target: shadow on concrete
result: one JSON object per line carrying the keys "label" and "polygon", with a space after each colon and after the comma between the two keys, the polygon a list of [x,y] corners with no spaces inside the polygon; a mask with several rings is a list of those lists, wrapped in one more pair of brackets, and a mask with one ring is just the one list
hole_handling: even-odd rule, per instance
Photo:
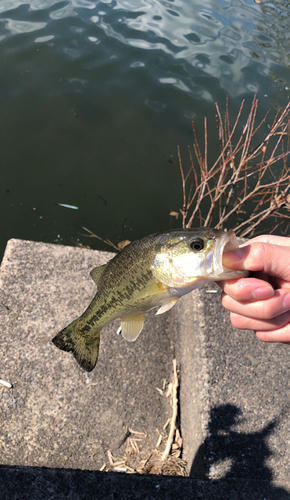
{"label": "shadow on concrete", "polygon": [[[267,444],[267,439],[277,424],[277,420],[273,420],[259,432],[247,433],[236,432],[235,426],[242,423],[241,410],[236,406],[227,404],[215,407],[212,411],[209,427],[209,436],[198,450],[191,469],[191,477],[182,477],[130,474],[71,469],[65,469],[13,466],[0,466],[0,498],[6,500],[44,500],[48,499],[87,500],[101,499],[108,500],[169,500],[173,498],[183,500],[207,499],[222,500],[290,500],[290,494],[285,489],[272,484],[272,473],[265,463],[272,453]],[[215,479],[211,478],[213,471]]]}
{"label": "shadow on concrete", "polygon": [[220,481],[231,479],[249,479],[261,481],[265,489],[263,493],[265,498],[281,498],[290,499],[290,494],[285,490],[276,487],[272,484],[273,476],[271,469],[267,466],[266,461],[272,454],[267,442],[268,438],[273,431],[278,423],[278,419],[274,419],[260,431],[251,433],[244,433],[235,431],[235,426],[243,423],[242,412],[236,405],[227,404],[214,407],[211,411],[208,430],[208,436],[198,450],[191,467],[190,476],[208,480],[217,484]]}
{"label": "shadow on concrete", "polygon": [[4,500],[96,500],[169,500],[173,499],[186,500],[259,500],[263,499],[272,500],[289,500],[290,496],[284,489],[271,487],[268,481],[248,479],[224,479],[212,481],[182,477],[131,474],[70,469],[54,469],[34,467],[14,466],[0,466],[0,498]]}

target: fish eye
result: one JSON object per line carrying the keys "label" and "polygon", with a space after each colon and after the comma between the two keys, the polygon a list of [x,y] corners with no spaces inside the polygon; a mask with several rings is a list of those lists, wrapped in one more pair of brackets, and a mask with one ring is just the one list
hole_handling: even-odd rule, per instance
{"label": "fish eye", "polygon": [[201,251],[204,247],[204,242],[201,238],[197,238],[190,243],[190,247],[195,251]]}

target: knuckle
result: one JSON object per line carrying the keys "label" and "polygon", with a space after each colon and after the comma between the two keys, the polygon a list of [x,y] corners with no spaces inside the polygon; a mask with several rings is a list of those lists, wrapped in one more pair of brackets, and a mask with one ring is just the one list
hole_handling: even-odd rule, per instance
{"label": "knuckle", "polygon": [[258,271],[263,270],[264,265],[265,261],[266,248],[266,244],[261,242],[253,242],[251,245],[251,249],[250,253],[248,257],[250,266],[251,271]]}
{"label": "knuckle", "polygon": [[255,331],[256,336],[260,341],[264,342],[268,342],[269,340],[269,333],[264,331]]}
{"label": "knuckle", "polygon": [[261,304],[261,316],[263,319],[270,320],[278,317],[282,313],[280,300],[271,300],[263,302]]}
{"label": "knuckle", "polygon": [[262,312],[261,317],[265,319],[265,320],[269,320],[274,318],[279,315],[279,311],[277,311],[277,307],[274,306],[276,305],[263,304]]}
{"label": "knuckle", "polygon": [[238,329],[247,329],[247,326],[248,318],[247,318],[236,313],[231,313],[230,316],[231,322],[234,327]]}

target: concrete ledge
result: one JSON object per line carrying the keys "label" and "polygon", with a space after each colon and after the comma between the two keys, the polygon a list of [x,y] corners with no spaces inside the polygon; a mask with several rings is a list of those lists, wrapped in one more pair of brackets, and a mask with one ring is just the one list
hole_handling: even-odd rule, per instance
{"label": "concrete ledge", "polygon": [[236,478],[236,479],[206,481],[189,478],[148,475],[144,476],[140,475],[119,473],[90,471],[21,467],[0,467],[0,490],[1,498],[8,500],[21,500],[25,499],[34,500],[44,499],[91,500],[99,499],[112,500],[170,500],[174,499],[187,500],[269,500],[289,500],[290,496],[283,488],[273,487],[266,481],[259,481]]}
{"label": "concrete ledge", "polygon": [[[80,484],[102,491],[108,488],[110,492],[98,498],[130,498],[128,489],[136,487],[135,498],[188,498],[217,498],[290,498],[290,390],[290,347],[283,345],[261,344],[252,333],[235,330],[230,325],[228,313],[221,307],[219,294],[207,294],[204,288],[185,297],[168,313],[155,317],[154,312],[147,315],[144,331],[135,344],[131,344],[116,335],[118,321],[107,326],[102,333],[99,361],[94,371],[88,374],[81,370],[71,356],[56,349],[50,339],[65,325],[84,310],[96,291],[88,271],[112,257],[112,253],[17,240],[9,240],[0,271],[0,310],[1,332],[0,355],[0,378],[13,383],[13,390],[1,386],[0,443],[0,487],[17,488],[17,481],[29,488],[29,498],[63,498],[62,491],[66,491],[65,498],[97,498],[82,495]],[[144,453],[154,447],[157,437],[156,428],[161,429],[171,413],[169,401],[157,392],[156,387],[161,387],[163,378],[170,379],[173,357],[177,357],[181,375],[180,398],[181,429],[184,442],[183,455],[189,466],[190,479],[89,472],[98,470],[108,460],[107,449],[122,453],[122,447],[118,449],[126,426],[148,433],[148,439],[144,446]],[[164,496],[152,495],[158,484],[164,485]],[[123,488],[127,495],[122,497],[118,488]],[[66,490],[58,490],[63,482]],[[16,496],[2,498],[22,498]]]}
{"label": "concrete ledge", "polygon": [[161,429],[171,413],[169,400],[159,394],[155,387],[161,387],[163,378],[170,378],[172,370],[173,344],[168,336],[165,320],[149,314],[142,334],[136,343],[131,344],[115,333],[120,323],[116,321],[102,331],[99,360],[94,371],[88,374],[81,369],[71,355],[57,349],[51,342],[54,335],[63,327],[86,308],[97,289],[89,275],[91,269],[106,262],[113,254],[76,248],[15,240],[9,240],[1,268],[1,332],[3,341],[0,346],[0,377],[14,385],[10,392],[1,385],[1,424],[0,437],[1,463],[5,464],[90,469],[98,469],[108,462],[108,450],[116,451],[127,427],[146,433],[148,450],[154,446],[158,437],[156,428]]}

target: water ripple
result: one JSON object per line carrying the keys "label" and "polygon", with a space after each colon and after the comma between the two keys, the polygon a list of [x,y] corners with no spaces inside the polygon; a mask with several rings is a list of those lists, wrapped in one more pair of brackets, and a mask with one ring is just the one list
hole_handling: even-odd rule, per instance
{"label": "water ripple", "polygon": [[[270,26],[266,27],[265,17],[277,16],[288,21],[287,11],[272,3],[261,6],[250,0],[201,0],[194,2],[182,0],[64,0],[8,0],[0,3],[0,42],[10,36],[45,30],[43,34],[33,40],[37,43],[47,43],[56,37],[63,46],[60,51],[72,60],[78,59],[88,53],[85,44],[106,44],[109,36],[120,44],[140,51],[162,53],[176,61],[183,61],[187,63],[186,74],[182,80],[174,74],[159,75],[159,83],[171,81],[172,85],[186,92],[196,93],[196,85],[187,81],[187,76],[192,79],[192,71],[201,71],[207,75],[218,79],[222,88],[233,95],[239,95],[247,89],[244,75],[245,69],[255,61],[259,66],[260,73],[268,74],[274,60],[287,65],[287,55],[281,56],[280,45],[283,45],[283,38],[279,34],[277,45],[275,41],[276,32]],[[67,36],[62,33],[61,20],[76,18],[79,22],[75,34],[81,36],[78,41],[62,41]],[[145,57],[138,58],[140,64],[146,64]],[[130,67],[134,68],[135,60],[130,60]],[[93,67],[92,62],[86,62],[86,67]],[[284,31],[287,25],[285,20]]]}
{"label": "water ripple", "polygon": [[[104,237],[114,240],[119,236],[121,222],[128,220],[127,238],[133,239],[168,227],[168,214],[180,206],[180,184],[176,144],[187,154],[187,145],[192,142],[191,119],[198,125],[198,134],[203,135],[204,116],[208,117],[209,164],[219,155],[219,145],[216,129],[214,102],[225,103],[227,93],[232,118],[240,105],[242,93],[246,99],[245,108],[250,103],[253,92],[259,90],[259,113],[263,118],[274,93],[277,105],[284,105],[289,96],[289,8],[284,0],[272,0],[268,3],[257,4],[252,0],[0,0],[1,117],[1,186],[0,209],[5,215],[0,241],[0,251],[8,237],[42,239],[43,235],[50,242],[58,242],[61,234],[65,244],[71,244],[80,238],[81,227],[85,225]],[[80,206],[80,211],[56,211],[55,202],[60,200],[69,205]]]}
{"label": "water ripple", "polygon": [[23,21],[15,20],[7,18],[8,19],[2,19],[2,20],[5,24],[5,29],[9,31],[11,33],[9,34],[29,33],[42,29],[46,26],[47,23],[43,22],[35,22]]}
{"label": "water ripple", "polygon": [[[256,4],[235,1],[218,3],[211,0],[193,3],[176,0],[172,2],[141,0],[132,2],[125,0],[118,0],[114,2],[105,2],[112,5],[113,11],[123,13],[117,22],[113,23],[109,12],[97,20],[92,15],[91,20],[109,36],[114,38],[123,44],[140,49],[154,51],[161,51],[178,60],[184,60],[192,67],[201,70],[209,75],[219,79],[221,86],[233,95],[238,95],[245,91],[246,86],[243,75],[244,68],[252,62],[253,44],[253,35],[259,34],[258,25],[261,19],[261,10]],[[172,84],[185,91],[193,90],[193,85],[171,78]],[[260,50],[260,62],[265,66],[269,65]],[[160,82],[167,81],[161,78]],[[257,46],[256,53],[259,51]]]}

